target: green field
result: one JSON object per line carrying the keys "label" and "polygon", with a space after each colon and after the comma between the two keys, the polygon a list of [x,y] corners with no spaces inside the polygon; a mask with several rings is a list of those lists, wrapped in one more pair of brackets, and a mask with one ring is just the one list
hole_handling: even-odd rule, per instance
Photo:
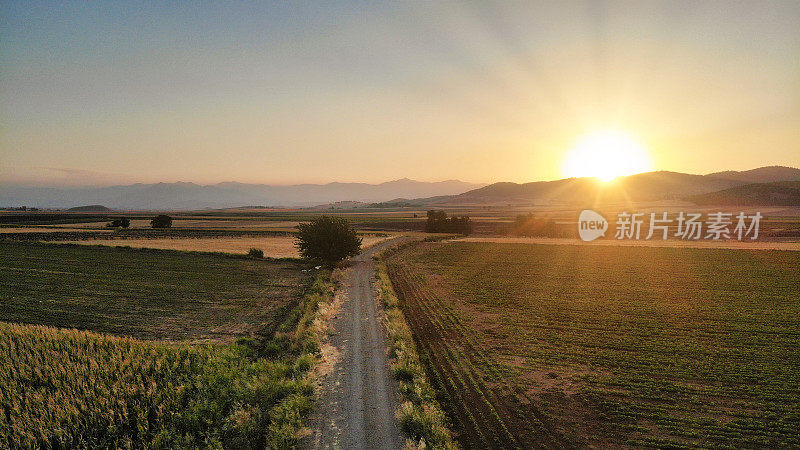
{"label": "green field", "polygon": [[425,243],[402,250],[387,258],[387,266],[430,376],[463,444],[479,448],[537,444],[548,447],[641,445],[652,446],[765,447],[800,446],[800,252],[474,243]]}
{"label": "green field", "polygon": [[259,260],[211,254],[63,245],[0,242],[0,448],[285,448],[296,444],[303,418],[310,410],[314,391],[307,372],[314,364],[318,343],[312,326],[319,303],[331,299],[332,287],[325,272],[307,271],[300,262]]}
{"label": "green field", "polygon": [[296,304],[313,279],[309,272],[302,272],[302,263],[289,261],[270,261],[171,251],[138,250],[118,248],[0,242],[0,321],[14,322],[83,329],[148,339],[232,341],[238,336],[274,327],[280,316]]}
{"label": "green field", "polygon": [[299,426],[299,414],[310,410],[312,386],[302,378],[303,366],[254,358],[248,347],[238,345],[220,346],[171,345],[39,326],[14,325],[0,322],[0,407],[5,413],[0,415],[0,448],[184,448],[213,447],[238,448],[264,448],[265,444],[283,444],[281,431],[269,429],[279,423],[289,426]]}

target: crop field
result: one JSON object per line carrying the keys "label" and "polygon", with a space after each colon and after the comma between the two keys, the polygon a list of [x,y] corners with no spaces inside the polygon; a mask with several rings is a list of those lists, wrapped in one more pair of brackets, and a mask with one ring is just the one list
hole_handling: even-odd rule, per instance
{"label": "crop field", "polygon": [[249,358],[244,346],[180,345],[146,342],[86,332],[29,325],[0,323],[0,410],[0,448],[237,448],[260,448],[286,445],[277,429],[268,431],[271,425],[291,422],[281,417],[288,412],[309,410],[311,385],[299,377],[301,370],[289,363]]}
{"label": "crop field", "polygon": [[297,261],[272,261],[214,254],[41,243],[0,241],[0,448],[288,448],[296,445],[303,418],[310,412],[314,388],[308,375],[319,342],[310,327],[319,305],[333,296],[327,272],[316,271]]}
{"label": "crop field", "polygon": [[[300,258],[299,253],[295,245],[296,237],[291,235],[285,236],[243,237],[193,238],[122,239],[93,239],[66,241],[71,243],[85,245],[125,246],[136,248],[145,248],[205,252],[216,252],[238,254],[247,254],[250,248],[257,248],[263,251],[265,257],[278,258]],[[388,239],[386,236],[363,236],[362,247],[368,247]]]}
{"label": "crop field", "polygon": [[300,262],[255,260],[214,255],[92,246],[0,242],[0,321],[46,325],[104,332],[147,339],[231,341],[237,336],[272,326],[281,313],[296,304],[313,278]]}
{"label": "crop field", "polygon": [[798,447],[800,438],[800,252],[785,251],[516,244],[461,242],[416,244],[386,257],[388,270],[432,382],[462,444],[467,448],[598,446]]}

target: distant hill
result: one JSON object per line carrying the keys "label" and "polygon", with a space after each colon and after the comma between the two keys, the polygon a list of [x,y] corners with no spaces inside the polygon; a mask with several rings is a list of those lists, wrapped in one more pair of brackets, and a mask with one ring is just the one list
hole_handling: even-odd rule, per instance
{"label": "distant hill", "polygon": [[87,205],[85,206],[81,206],[69,208],[67,211],[76,212],[108,212],[112,211],[111,209],[106,207],[102,205]]}
{"label": "distant hill", "polygon": [[581,204],[614,203],[633,201],[683,200],[691,196],[715,192],[753,183],[742,179],[772,180],[777,178],[781,181],[800,179],[800,170],[786,167],[766,167],[743,172],[722,172],[706,175],[697,175],[664,171],[643,173],[619,178],[611,183],[603,183],[593,178],[573,178],[550,181],[523,183],[500,182],[452,196],[443,196],[412,200],[416,203],[429,206],[450,205],[532,204],[556,204],[560,203]]}
{"label": "distant hill", "polygon": [[710,193],[691,196],[686,199],[700,205],[741,206],[800,206],[800,181],[780,181],[782,182],[748,184]]}
{"label": "distant hill", "polygon": [[603,183],[593,178],[573,178],[544,182],[536,182],[520,184],[506,182],[493,184],[454,196],[417,200],[424,204],[488,204],[511,203],[582,203],[663,200],[667,199],[674,200],[681,199],[689,195],[711,192],[739,185],[737,181],[698,175],[662,171],[639,174],[621,178],[612,183]]}
{"label": "distant hill", "polygon": [[201,185],[183,182],[171,183],[139,184],[93,188],[49,188],[0,186],[0,206],[19,206],[23,205],[48,208],[67,208],[90,204],[101,204],[117,209],[160,210],[184,210],[210,208],[228,208],[249,205],[304,207],[347,201],[369,203],[377,203],[399,198],[414,198],[452,195],[474,189],[483,185],[453,180],[438,182],[421,182],[405,178],[379,184],[353,183],[303,184],[285,186],[229,182],[212,185]]}
{"label": "distant hill", "polygon": [[800,181],[800,169],[782,166],[767,166],[759,168],[745,171],[727,171],[708,174],[707,176],[711,177],[728,179],[748,183],[768,183],[782,181]]}

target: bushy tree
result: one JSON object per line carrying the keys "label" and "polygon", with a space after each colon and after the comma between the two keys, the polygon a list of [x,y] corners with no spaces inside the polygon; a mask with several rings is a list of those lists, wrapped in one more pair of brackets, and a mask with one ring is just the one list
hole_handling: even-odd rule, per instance
{"label": "bushy tree", "polygon": [[172,219],[170,216],[161,214],[157,216],[151,220],[151,224],[152,228],[170,228],[172,224]]}
{"label": "bushy tree", "polygon": [[431,233],[455,233],[465,235],[471,234],[473,230],[473,225],[469,216],[453,217],[448,218],[446,212],[442,210],[431,210],[427,212],[427,219],[425,227],[425,231]]}
{"label": "bushy tree", "polygon": [[128,228],[130,225],[130,220],[127,218],[123,217],[121,218],[113,219],[109,224],[108,222],[107,227],[112,228],[117,228],[119,227],[124,228]]}
{"label": "bushy tree", "polygon": [[360,254],[362,238],[358,237],[356,232],[345,219],[328,216],[320,216],[307,223],[298,224],[299,231],[296,243],[302,257],[321,262],[329,267],[346,258]]}

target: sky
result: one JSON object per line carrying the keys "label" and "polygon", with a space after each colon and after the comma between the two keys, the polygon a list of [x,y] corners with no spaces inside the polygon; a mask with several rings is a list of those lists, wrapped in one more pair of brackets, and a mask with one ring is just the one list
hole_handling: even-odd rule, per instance
{"label": "sky", "polygon": [[598,130],[618,130],[635,137],[649,153],[654,169],[694,173],[749,169],[766,165],[800,166],[800,1],[593,2],[275,2],[67,2],[5,1],[0,3],[0,184],[68,186],[184,181],[208,184],[226,181],[279,184],[340,181],[379,182],[406,177],[427,181],[454,179],[476,182],[553,180],[564,177],[564,161],[581,137]]}

